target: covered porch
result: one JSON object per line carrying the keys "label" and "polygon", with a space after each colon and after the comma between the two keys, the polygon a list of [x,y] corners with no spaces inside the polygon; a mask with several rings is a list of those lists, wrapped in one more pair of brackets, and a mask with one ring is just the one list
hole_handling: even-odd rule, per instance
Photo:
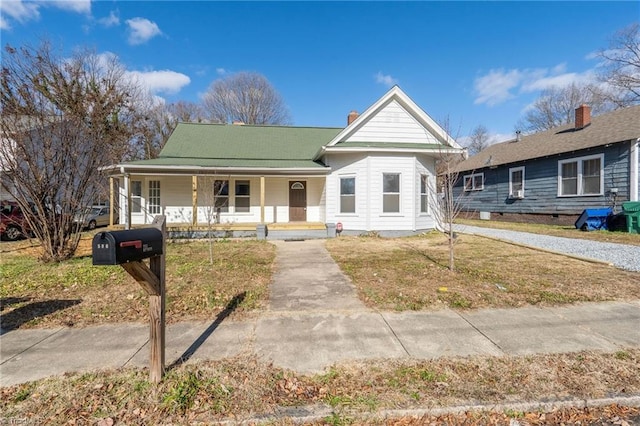
{"label": "covered porch", "polygon": [[326,170],[319,173],[317,169],[304,175],[282,174],[263,174],[259,176],[231,171],[193,174],[131,172],[110,175],[110,227],[126,229],[150,224],[156,215],[162,214],[166,216],[168,229],[174,233],[203,233],[213,231],[218,234],[237,234],[256,232],[258,225],[267,225],[269,230],[280,231],[294,230],[301,231],[311,231],[325,230],[326,212],[325,200]]}

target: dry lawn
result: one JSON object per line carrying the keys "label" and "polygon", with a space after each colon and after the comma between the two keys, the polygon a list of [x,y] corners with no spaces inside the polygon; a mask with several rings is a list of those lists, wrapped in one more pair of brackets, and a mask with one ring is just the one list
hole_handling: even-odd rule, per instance
{"label": "dry lawn", "polygon": [[639,410],[613,406],[592,410],[570,409],[546,413],[511,410],[487,412],[469,412],[459,415],[427,416],[419,419],[401,418],[375,419],[375,415],[385,410],[422,409],[467,405],[513,404],[533,401],[586,399],[633,395],[640,393],[640,349],[634,349],[608,354],[595,352],[517,357],[474,357],[418,361],[414,360],[370,361],[336,365],[324,374],[311,376],[299,375],[261,362],[252,356],[180,366],[168,373],[163,383],[155,387],[146,381],[146,371],[128,370],[70,375],[0,389],[0,410],[6,418],[27,418],[45,424],[63,424],[73,420],[82,424],[208,424],[224,420],[254,424],[267,422],[270,416],[279,415],[278,419],[267,424],[294,424],[287,416],[302,415],[318,416],[306,424],[423,424],[429,420],[441,424],[465,425],[508,424],[513,417],[528,424],[561,424],[564,420],[574,424],[586,424],[602,415],[640,416]]}
{"label": "dry lawn", "polygon": [[552,225],[528,223],[524,223],[463,219],[457,219],[456,223],[463,225],[468,225],[533,233],[570,238],[591,240],[605,242],[635,245],[640,245],[640,234],[632,234],[624,232],[594,231],[587,232],[579,230],[572,226]]}
{"label": "dry lawn", "polygon": [[345,237],[328,240],[326,245],[332,256],[357,287],[360,297],[370,307],[382,310],[409,310],[436,309],[444,307],[456,308],[515,307],[526,305],[557,305],[575,302],[640,299],[640,274],[509,244],[478,236],[460,235],[455,246],[456,271],[448,271],[448,248],[445,235],[433,232],[420,237],[391,239],[368,237]]}
{"label": "dry lawn", "polygon": [[[65,326],[84,326],[115,322],[148,322],[148,297],[141,287],[120,266],[92,266],[91,255],[91,238],[85,238],[75,259],[57,264],[42,264],[37,261],[36,249],[25,242],[15,250],[3,252],[0,264],[0,296],[2,315],[2,329],[9,330],[19,328]],[[210,264],[208,243],[200,241],[167,244],[167,322],[214,318],[225,309],[237,318],[260,310],[268,297],[268,286],[271,279],[275,247],[265,242],[224,240],[215,242],[213,247],[214,263]]]}

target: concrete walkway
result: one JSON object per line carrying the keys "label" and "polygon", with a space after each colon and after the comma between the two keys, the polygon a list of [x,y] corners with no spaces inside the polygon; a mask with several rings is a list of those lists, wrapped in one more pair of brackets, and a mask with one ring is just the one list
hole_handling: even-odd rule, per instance
{"label": "concrete walkway", "polygon": [[[356,297],[354,287],[329,257],[322,239],[298,242],[277,242],[276,272],[271,290],[272,297],[268,311],[258,319],[242,322],[214,318],[209,322],[178,323],[167,327],[166,360],[168,365],[178,361],[188,363],[204,359],[220,359],[243,353],[255,353],[264,360],[303,373],[321,372],[336,362],[355,359],[398,358],[422,359],[449,356],[554,353],[592,349],[610,351],[640,346],[640,301],[581,304],[557,308],[494,309],[464,312],[445,310],[430,312],[377,312],[366,309]],[[10,331],[0,337],[0,386],[6,386],[67,372],[131,366],[148,367],[148,329],[146,324],[116,324],[77,329],[67,328]]]}

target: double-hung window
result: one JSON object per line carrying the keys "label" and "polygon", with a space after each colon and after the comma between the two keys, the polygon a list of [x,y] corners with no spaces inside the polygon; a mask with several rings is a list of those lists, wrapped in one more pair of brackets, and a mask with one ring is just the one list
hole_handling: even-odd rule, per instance
{"label": "double-hung window", "polygon": [[523,167],[509,168],[509,193],[512,198],[524,198],[524,190],[525,168]]}
{"label": "double-hung window", "polygon": [[247,180],[236,180],[235,183],[235,212],[250,212],[250,182]]}
{"label": "double-hung window", "polygon": [[400,213],[400,174],[394,173],[385,173],[383,176],[383,213]]}
{"label": "double-hung window", "polygon": [[464,175],[464,191],[469,191],[484,190],[484,173],[478,173],[476,174]]}
{"label": "double-hung window", "polygon": [[148,211],[149,214],[160,214],[161,210],[160,201],[160,180],[150,180],[149,183],[149,188]]}
{"label": "double-hung window", "polygon": [[340,180],[340,213],[355,213],[355,177],[341,177]]}
{"label": "double-hung window", "polygon": [[428,175],[424,174],[420,174],[420,213],[428,213],[428,202],[429,204],[428,195]]}
{"label": "double-hung window", "polygon": [[562,160],[558,162],[558,196],[603,195],[603,171],[604,155],[600,155],[588,156],[566,160]]}
{"label": "double-hung window", "polygon": [[213,185],[214,205],[216,211],[225,212],[229,211],[229,180],[215,180]]}

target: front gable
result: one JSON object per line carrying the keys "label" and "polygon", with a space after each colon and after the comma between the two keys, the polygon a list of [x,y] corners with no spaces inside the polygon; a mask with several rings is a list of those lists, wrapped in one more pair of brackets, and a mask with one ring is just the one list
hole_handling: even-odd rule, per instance
{"label": "front gable", "polygon": [[366,143],[372,146],[382,144],[416,144],[415,149],[426,148],[429,144],[430,146],[462,149],[444,129],[440,126],[402,91],[398,86],[395,86],[342,131],[329,143],[326,147],[354,146]]}

